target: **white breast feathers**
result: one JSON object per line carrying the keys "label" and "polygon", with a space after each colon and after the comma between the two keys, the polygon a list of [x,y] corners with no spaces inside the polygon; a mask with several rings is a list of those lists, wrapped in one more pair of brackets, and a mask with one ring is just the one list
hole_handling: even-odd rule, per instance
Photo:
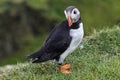
{"label": "white breast feathers", "polygon": [[59,59],[58,63],[63,63],[64,60],[66,56],[74,51],[78,46],[81,42],[83,38],[84,33],[83,28],[83,23],[81,23],[80,22],[79,27],[78,29],[71,29],[70,31],[70,35],[72,38],[71,42],[69,46],[65,52],[64,52],[60,55],[60,59]]}

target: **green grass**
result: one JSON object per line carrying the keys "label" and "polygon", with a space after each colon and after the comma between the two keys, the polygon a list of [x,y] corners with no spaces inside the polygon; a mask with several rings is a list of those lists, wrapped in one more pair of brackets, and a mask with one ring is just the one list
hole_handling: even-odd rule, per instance
{"label": "green grass", "polygon": [[72,68],[70,69],[72,72],[72,74],[68,75],[62,74],[58,72],[58,66],[54,63],[50,61],[38,64],[32,64],[31,62],[19,63],[16,65],[14,65],[12,69],[9,69],[5,67],[0,68],[0,79],[3,80],[24,80],[119,80],[120,78],[120,28],[115,26],[113,29],[111,29],[101,30],[100,32],[96,32],[91,36],[85,37],[83,43],[84,48],[82,49],[79,48],[66,58],[65,62],[67,63],[71,63],[72,64]]}

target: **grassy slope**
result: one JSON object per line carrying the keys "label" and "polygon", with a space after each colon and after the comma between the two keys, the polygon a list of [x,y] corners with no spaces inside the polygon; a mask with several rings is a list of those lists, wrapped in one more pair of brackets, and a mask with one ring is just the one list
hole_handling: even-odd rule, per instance
{"label": "grassy slope", "polygon": [[105,30],[103,30],[98,33],[99,32],[94,33],[91,37],[85,38],[83,42],[84,47],[81,51],[81,49],[78,49],[75,51],[68,57],[67,58],[65,62],[73,64],[72,65],[72,69],[71,67],[72,74],[68,75],[62,74],[57,71],[58,69],[56,64],[52,62],[49,61],[44,63],[38,64],[24,63],[21,64],[19,63],[16,65],[11,69],[7,69],[6,67],[0,68],[0,80],[21,80],[21,79],[24,80],[116,80],[120,79],[120,28],[117,27],[117,28]]}

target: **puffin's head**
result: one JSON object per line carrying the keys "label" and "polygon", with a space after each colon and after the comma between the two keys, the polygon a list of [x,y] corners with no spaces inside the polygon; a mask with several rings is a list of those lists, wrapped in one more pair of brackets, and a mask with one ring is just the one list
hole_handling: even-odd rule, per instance
{"label": "puffin's head", "polygon": [[80,17],[80,13],[78,9],[74,6],[70,6],[68,7],[64,10],[64,12],[66,17],[68,21],[68,25],[69,27],[74,23],[78,21]]}

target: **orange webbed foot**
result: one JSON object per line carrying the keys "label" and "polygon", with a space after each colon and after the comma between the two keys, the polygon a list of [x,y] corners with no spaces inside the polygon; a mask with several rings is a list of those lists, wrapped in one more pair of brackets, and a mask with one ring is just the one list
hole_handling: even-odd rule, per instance
{"label": "orange webbed foot", "polygon": [[59,67],[59,71],[62,73],[67,74],[69,74],[72,73],[68,70],[71,66],[71,64],[67,64],[62,66],[61,64]]}

